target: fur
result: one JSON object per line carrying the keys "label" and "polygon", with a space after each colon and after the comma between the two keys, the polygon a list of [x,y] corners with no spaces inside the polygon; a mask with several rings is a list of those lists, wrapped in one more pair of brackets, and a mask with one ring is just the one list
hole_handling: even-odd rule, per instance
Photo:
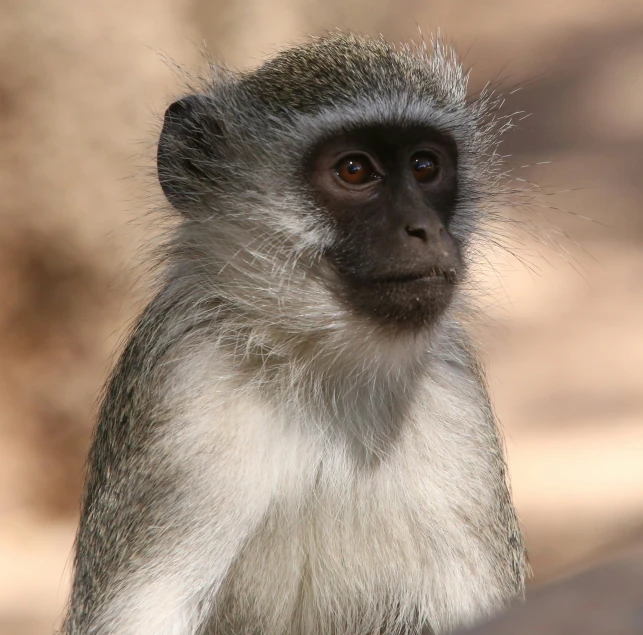
{"label": "fur", "polygon": [[292,48],[251,73],[237,75],[221,69],[194,95],[189,133],[168,131],[158,169],[168,197],[181,212],[181,222],[170,242],[160,291],[140,318],[106,388],[89,459],[89,472],[77,543],[74,584],[64,632],[68,635],[247,635],[391,635],[441,633],[491,614],[524,592],[524,548],[507,485],[502,445],[480,368],[463,324],[469,301],[462,286],[440,323],[419,332],[394,331],[353,313],[338,291],[339,281],[322,256],[334,233],[299,177],[302,159],[316,140],[354,126],[386,122],[427,124],[454,137],[459,151],[459,200],[451,231],[468,250],[493,204],[502,165],[496,151],[499,130],[489,98],[466,102],[466,76],[452,53],[438,42],[430,49],[395,49],[380,40],[337,34]]}

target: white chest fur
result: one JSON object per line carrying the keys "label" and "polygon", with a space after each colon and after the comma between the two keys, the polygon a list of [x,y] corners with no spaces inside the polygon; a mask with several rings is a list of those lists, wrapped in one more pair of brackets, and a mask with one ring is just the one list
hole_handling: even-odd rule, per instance
{"label": "white chest fur", "polygon": [[493,419],[480,402],[479,387],[461,376],[456,386],[436,383],[427,377],[409,412],[408,420],[385,454],[368,461],[358,460],[350,445],[331,442],[315,426],[269,419],[280,416],[264,406],[258,409],[253,423],[263,430],[254,440],[267,440],[265,429],[280,430],[280,438],[251,459],[254,480],[274,479],[269,505],[237,556],[215,597],[214,633],[250,633],[258,623],[263,634],[397,633],[396,624],[427,622],[437,633],[491,612],[515,593],[507,537],[513,530],[498,512],[506,495],[502,456]]}

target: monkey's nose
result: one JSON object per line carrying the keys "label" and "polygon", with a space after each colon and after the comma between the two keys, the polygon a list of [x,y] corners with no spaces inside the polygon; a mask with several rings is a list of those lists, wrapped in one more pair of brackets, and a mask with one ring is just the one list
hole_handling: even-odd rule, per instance
{"label": "monkey's nose", "polygon": [[445,230],[441,223],[419,222],[407,224],[404,228],[407,236],[413,238],[417,238],[426,244],[433,240],[438,240],[442,238]]}
{"label": "monkey's nose", "polygon": [[420,239],[423,242],[428,242],[428,237],[427,228],[420,226],[412,226],[410,225],[405,227],[405,230],[408,236]]}

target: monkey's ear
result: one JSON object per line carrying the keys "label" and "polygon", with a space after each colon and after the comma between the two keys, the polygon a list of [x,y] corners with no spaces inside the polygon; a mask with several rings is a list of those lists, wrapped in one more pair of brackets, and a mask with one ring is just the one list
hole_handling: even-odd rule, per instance
{"label": "monkey's ear", "polygon": [[212,186],[215,178],[213,161],[219,153],[217,152],[223,137],[223,130],[215,115],[213,106],[208,97],[201,95],[190,95],[173,103],[167,108],[157,150],[157,166],[159,182],[166,197],[175,208],[185,212],[190,206],[198,204],[209,185]]}

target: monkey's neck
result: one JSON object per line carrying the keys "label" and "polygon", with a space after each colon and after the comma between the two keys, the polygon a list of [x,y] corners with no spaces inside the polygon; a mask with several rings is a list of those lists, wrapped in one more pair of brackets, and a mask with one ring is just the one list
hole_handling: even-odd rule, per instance
{"label": "monkey's neck", "polygon": [[329,435],[343,438],[355,453],[366,462],[386,455],[408,421],[407,414],[421,394],[418,387],[427,377],[436,361],[444,334],[436,332],[386,337],[381,332],[347,331],[343,333],[324,331],[298,335],[264,327],[240,328],[238,318],[234,326],[221,320],[217,322],[216,335],[227,366],[232,367],[245,386],[259,393],[263,399],[285,414],[286,418],[325,432]]}
{"label": "monkey's neck", "polygon": [[417,387],[444,364],[457,363],[464,350],[456,321],[447,314],[434,327],[418,332],[388,331],[364,320],[350,316],[336,317],[318,325],[308,323],[305,328],[287,328],[288,322],[267,321],[236,304],[210,297],[205,304],[168,293],[173,299],[175,318],[166,321],[181,331],[167,334],[165,340],[175,344],[183,338],[188,346],[214,348],[214,353],[234,385],[243,391],[252,390],[295,422],[304,413],[313,419],[302,423],[344,437],[371,454],[384,454],[399,433],[408,411],[423,394]]}

